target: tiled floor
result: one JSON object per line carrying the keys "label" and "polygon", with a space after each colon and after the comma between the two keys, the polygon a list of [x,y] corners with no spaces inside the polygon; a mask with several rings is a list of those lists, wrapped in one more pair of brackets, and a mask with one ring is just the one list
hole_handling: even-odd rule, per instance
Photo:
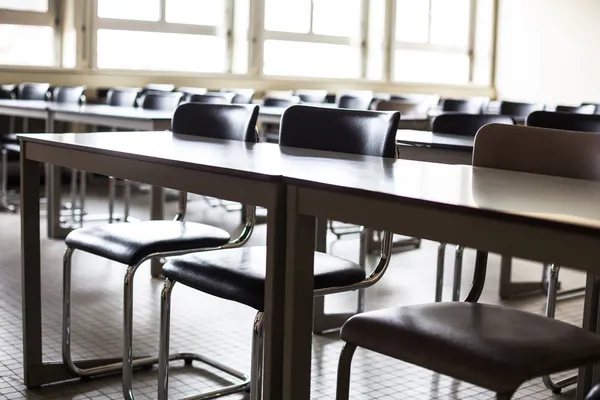
{"label": "tiled floor", "polygon": [[[21,333],[19,216],[0,212],[0,370],[0,399],[122,399],[119,377],[108,377],[67,383],[35,390],[27,390],[22,384],[22,352]],[[250,308],[201,294],[183,287],[177,287],[174,292],[172,320],[171,347],[173,351],[193,351],[216,358],[241,370],[249,370],[251,329],[254,312]],[[119,356],[121,339],[122,284],[123,266],[83,253],[75,253],[73,273],[73,346],[76,357],[94,357]],[[360,349],[354,357],[352,376],[352,399],[493,399],[493,393]],[[422,249],[394,256],[389,271],[382,281],[367,291],[367,309],[403,304],[425,302],[433,300],[436,250],[435,243],[424,241]],[[61,261],[64,244],[59,241],[44,239],[42,243],[43,285],[43,327],[45,360],[60,360],[61,272]],[[155,354],[158,344],[160,279],[151,279],[147,265],[139,270],[135,282],[135,354]],[[312,399],[334,399],[337,361],[341,344],[336,334],[313,336]],[[222,385],[226,381],[214,371],[206,372],[173,363],[170,385],[170,396],[179,398]],[[232,231],[236,231],[239,214],[209,207],[201,200],[190,203],[188,219],[220,225]],[[156,398],[156,369],[135,373],[135,393],[137,399]],[[538,379],[524,385],[514,398],[532,399],[573,398],[574,390],[568,391],[561,396],[553,396]],[[491,256],[486,289],[481,301],[499,304],[497,293],[499,257]],[[330,237],[329,251],[337,255],[357,260],[358,239],[349,237],[337,242]],[[569,322],[580,323],[582,300],[561,301],[557,311],[558,317]],[[541,269],[539,264],[517,261],[514,268],[517,280],[539,279]],[[333,296],[327,303],[327,308],[351,310],[355,303],[355,293]],[[510,302],[509,305],[537,312],[543,312],[543,298],[538,298]],[[583,275],[565,270],[561,278],[566,288],[583,284]],[[463,288],[468,288],[475,254],[468,250],[465,254]],[[259,226],[250,244],[264,243],[265,227]],[[447,267],[445,290],[448,297],[451,285],[452,267]],[[147,212],[140,205],[134,209],[134,215],[144,218]],[[447,255],[447,265],[451,265],[452,251],[449,247]],[[135,200],[142,205],[145,199],[139,194]],[[98,208],[99,204],[91,200],[91,208]],[[169,204],[170,211],[174,214],[175,204]],[[238,395],[229,397],[233,399],[243,398]]]}

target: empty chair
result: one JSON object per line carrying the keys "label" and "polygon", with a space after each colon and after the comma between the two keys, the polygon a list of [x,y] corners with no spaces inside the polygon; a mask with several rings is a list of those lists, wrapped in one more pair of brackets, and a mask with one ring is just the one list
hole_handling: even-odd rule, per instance
{"label": "empty chair", "polygon": [[[249,306],[257,310],[254,326],[250,399],[261,399],[262,359],[262,322],[264,307],[264,295],[266,260],[266,246],[222,250],[206,253],[198,253],[172,259],[163,266],[163,275],[167,278],[162,292],[159,378],[159,399],[168,399],[168,367],[170,316],[170,296],[176,282],[203,292]],[[287,109],[282,116],[280,137],[282,146],[384,157],[394,159],[396,152],[395,136],[399,119],[399,113],[383,113],[368,111],[344,110],[295,105]],[[391,253],[392,233],[384,233],[381,256],[375,269],[367,278],[363,268],[352,262],[325,253],[315,252],[314,279],[315,295],[358,289],[376,283],[387,268]]]}
{"label": "empty chair", "polygon": [[600,105],[599,103],[585,102],[580,105],[584,106],[588,106],[591,105],[595,107],[595,114],[600,114]]}
{"label": "empty chair", "polygon": [[141,109],[171,111],[176,109],[183,95],[182,93],[174,92],[149,92],[145,94],[140,98]]}
{"label": "empty chair", "polygon": [[[179,210],[173,221],[154,221],[108,224],[77,229],[68,234],[65,241],[67,246],[64,257],[63,310],[63,360],[68,369],[76,376],[90,376],[123,370],[123,391],[125,398],[132,399],[132,368],[133,278],[138,267],[146,260],[189,252],[242,245],[249,238],[254,226],[255,207],[247,206],[247,217],[243,231],[237,239],[231,240],[230,235],[224,230],[203,224],[184,221],[187,201],[187,193],[180,193]],[[124,339],[122,352],[124,360],[122,364],[107,359],[107,365],[86,369],[77,365],[72,361],[71,350],[70,308],[71,300],[71,260],[75,250],[81,250],[125,265],[124,300]],[[187,103],[180,106],[173,115],[172,130],[174,135],[181,134],[200,136],[204,137],[252,142],[256,141],[255,126],[258,115],[258,106],[203,104]],[[173,359],[184,359],[211,362],[197,355],[191,354],[173,355]],[[151,365],[157,362],[156,356],[136,360],[135,365]],[[223,370],[236,378],[241,378],[245,375],[231,370]],[[235,386],[245,388],[249,385],[247,381]],[[222,370],[218,365],[210,364]],[[204,129],[198,130],[199,125]]]}
{"label": "empty chair", "polygon": [[375,109],[379,111],[399,111],[402,117],[409,116],[426,116],[430,108],[430,105],[426,103],[422,103],[406,101],[394,100],[388,101],[380,101],[375,104]]}
{"label": "empty chair", "polygon": [[57,103],[74,104],[83,104],[86,102],[86,98],[84,94],[86,87],[84,86],[76,86],[74,87],[56,87],[52,89],[51,93],[50,100]]}
{"label": "empty chair", "polygon": [[[479,129],[486,125],[491,123],[506,124],[511,125],[515,123],[514,119],[510,116],[481,114],[469,114],[452,113],[448,114],[441,114],[434,119],[432,125],[432,132],[437,133],[467,136],[475,136]],[[435,300],[437,302],[442,301],[443,280],[444,275],[445,253],[446,243],[440,243],[438,247]],[[455,253],[454,280],[453,284],[452,295],[453,302],[459,299],[461,289],[462,261],[464,248],[457,245]]]}
{"label": "empty chair", "polygon": [[328,94],[326,90],[309,90],[303,89],[294,91],[294,95],[298,96],[302,102],[307,103],[325,103],[327,95]]}
{"label": "empty chair", "polygon": [[478,114],[482,112],[483,108],[487,102],[485,98],[471,98],[467,99],[442,99],[440,103],[440,110],[443,112],[456,112],[474,114]]}
{"label": "empty chair", "polygon": [[363,98],[367,98],[371,101],[374,97],[374,93],[370,90],[344,90],[336,93],[335,99],[335,103],[338,104],[340,100],[341,97],[346,95],[349,96]]}
{"label": "empty chair", "polygon": [[232,93],[236,95],[233,97],[232,103],[237,104],[251,104],[255,93],[254,89],[238,89],[240,88],[229,89],[221,89],[220,92]]}
{"label": "empty chair", "polygon": [[15,94],[16,86],[17,85],[4,84],[0,86],[0,99],[12,99],[16,97],[16,92]]}
{"label": "empty chair", "polygon": [[[340,357],[337,400],[348,399],[351,359],[356,348],[361,347],[447,375],[496,392],[498,399],[510,399],[520,385],[530,379],[598,362],[600,358],[600,336],[572,325],[531,313],[510,308],[476,303],[483,288],[487,258],[487,253],[478,250],[474,285],[465,302],[436,303],[399,307],[360,314],[349,319],[342,328],[341,336],[346,343]],[[600,166],[596,160],[600,145],[600,135],[585,132],[561,131],[539,128],[493,124],[481,128],[475,139],[473,159],[473,166],[590,180],[600,180]]]}
{"label": "empty chair", "polygon": [[265,97],[263,100],[263,106],[268,107],[289,107],[296,104],[300,103],[300,98],[297,96],[290,96],[286,97]]}
{"label": "empty chair", "polygon": [[533,112],[543,110],[545,106],[539,103],[525,103],[521,102],[501,101],[499,107],[499,115],[505,115],[515,117],[526,117]]}
{"label": "empty chair", "polygon": [[210,92],[212,93],[198,94],[192,94],[185,97],[183,101],[198,103],[221,104],[231,104],[233,99],[235,95],[231,93],[220,93]]}
{"label": "empty chair", "polygon": [[339,98],[338,103],[338,108],[343,109],[368,110],[370,108],[372,101],[372,97],[366,96],[343,95]]}
{"label": "empty chair", "polygon": [[593,114],[595,115],[561,112],[537,111],[528,116],[526,120],[526,125],[536,127],[577,131],[596,132],[600,132],[600,115]]}
{"label": "empty chair", "polygon": [[140,92],[140,88],[132,88],[121,87],[117,88],[112,88],[108,90],[106,98],[106,104],[111,106],[128,107],[134,107],[137,98]]}
{"label": "empty chair", "polygon": [[573,106],[561,105],[557,105],[555,109],[556,112],[574,113],[583,114],[594,114],[596,111],[596,106],[591,104],[585,104],[587,105]]}
{"label": "empty chair", "polygon": [[49,83],[22,83],[17,86],[17,99],[22,100],[47,100],[49,95],[48,92],[50,85]]}

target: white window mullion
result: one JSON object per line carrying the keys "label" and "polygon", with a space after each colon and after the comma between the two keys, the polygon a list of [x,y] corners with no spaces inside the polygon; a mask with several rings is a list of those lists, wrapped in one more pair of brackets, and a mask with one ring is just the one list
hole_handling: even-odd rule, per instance
{"label": "white window mullion", "polygon": [[251,2],[251,14],[249,30],[250,38],[249,65],[249,73],[255,76],[262,76],[263,66],[263,59],[265,35],[265,30],[264,28],[265,22],[264,18],[265,14],[265,0],[255,0]]}
{"label": "white window mullion", "polygon": [[160,17],[159,21],[164,25],[166,24],[166,1],[168,0],[160,0]]}
{"label": "white window mullion", "polygon": [[362,8],[361,15],[361,19],[360,36],[359,40],[361,65],[360,76],[363,80],[367,78],[367,69],[368,65],[369,49],[368,45],[369,41],[369,1],[365,0],[361,0],[361,7]]}
{"label": "white window mullion", "polygon": [[226,44],[227,49],[226,54],[227,59],[226,62],[226,72],[231,74],[233,63],[234,41],[234,36],[233,32],[234,26],[234,0],[226,0],[224,23],[225,35],[227,43]]}
{"label": "white window mullion", "polygon": [[384,75],[385,81],[392,81],[394,78],[394,73],[396,60],[395,51],[398,45],[396,38],[396,26],[397,22],[396,17],[396,11],[397,5],[395,0],[387,0],[386,9],[386,14],[387,18],[386,23],[387,35],[386,52],[387,60],[385,64],[386,68]]}
{"label": "white window mullion", "polygon": [[469,27],[469,31],[468,50],[470,59],[469,70],[469,82],[474,82],[475,61],[476,62],[474,53],[476,36],[476,30],[477,8],[477,0],[470,0],[470,10]]}

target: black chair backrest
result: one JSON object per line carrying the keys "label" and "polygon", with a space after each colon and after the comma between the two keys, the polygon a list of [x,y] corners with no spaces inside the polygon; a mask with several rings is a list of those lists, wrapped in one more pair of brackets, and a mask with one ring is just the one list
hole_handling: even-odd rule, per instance
{"label": "black chair backrest", "polygon": [[561,112],[537,111],[528,116],[526,122],[527,126],[573,131],[600,132],[600,115],[592,114],[584,114]]}
{"label": "black chair backrest", "polygon": [[140,92],[140,88],[112,88],[107,92],[106,103],[111,106],[130,107],[134,107]]}
{"label": "black chair backrest", "polygon": [[584,104],[586,105],[574,106],[557,105],[554,111],[561,112],[573,113],[584,114],[594,114],[596,111],[596,106],[591,104]]}
{"label": "black chair backrest", "polygon": [[140,97],[141,108],[149,110],[163,110],[167,111],[171,110],[175,110],[179,104],[183,94],[175,92],[150,92]]}
{"label": "black chair backrest", "polygon": [[327,90],[307,90],[304,89],[300,90],[295,90],[294,95],[298,96],[302,102],[309,103],[325,103],[327,95]]}
{"label": "black chair backrest", "polygon": [[53,88],[52,93],[51,100],[57,103],[72,104],[84,104],[86,101],[84,94],[86,87],[84,86],[78,86],[74,87],[57,87]]}
{"label": "black chair backrest", "polygon": [[258,139],[256,132],[256,127],[259,111],[258,105],[246,105],[185,103],[177,107],[172,119],[172,132],[176,134],[181,134],[199,136],[218,139],[237,140],[249,142],[256,142]]}
{"label": "black chair backrest", "polygon": [[204,94],[208,93],[206,88],[194,87],[178,87],[175,91],[180,93],[184,93],[186,95],[200,94]]}
{"label": "black chair backrest", "polygon": [[543,110],[545,106],[539,103],[525,103],[521,102],[501,101],[499,108],[499,115],[506,115],[516,117],[526,117],[533,112]]}
{"label": "black chair backrest", "polygon": [[15,92],[16,90],[16,85],[6,84],[2,84],[4,85],[0,85],[0,99],[11,99],[15,98],[16,94]]}
{"label": "black chair backrest", "polygon": [[255,93],[253,89],[221,89],[220,92],[228,93],[232,93],[235,95],[231,103],[238,104],[251,104]]}
{"label": "black chair backrest", "polygon": [[368,110],[372,102],[373,98],[368,96],[362,96],[342,95],[338,101],[338,108],[345,109]]}
{"label": "black chair backrest", "polygon": [[207,93],[203,94],[192,94],[185,96],[183,101],[191,103],[219,104],[231,104],[231,101],[235,95],[232,93]]}
{"label": "black chair backrest", "polygon": [[493,123],[513,125],[515,122],[513,118],[509,116],[482,114],[447,113],[449,114],[441,114],[434,119],[432,125],[432,132],[437,133],[465,136],[474,136],[480,128],[487,124]]}
{"label": "black chair backrest", "polygon": [[285,146],[364,155],[393,158],[396,154],[396,134],[400,117],[399,112],[380,112],[372,111],[339,109],[298,105],[294,105],[285,110],[281,118],[280,131],[280,146]]}
{"label": "black chair backrest", "polygon": [[441,100],[440,107],[441,111],[446,112],[457,112],[462,113],[477,114],[481,113],[485,103],[484,99],[480,98],[472,98],[470,99],[445,99]]}
{"label": "black chair backrest", "polygon": [[265,97],[263,100],[263,105],[267,107],[289,107],[296,104],[300,104],[300,98],[296,96],[292,96],[288,97]]}
{"label": "black chair backrest", "polygon": [[598,103],[585,102],[580,104],[582,105],[580,106],[587,106],[591,105],[591,106],[595,107],[595,114],[600,114],[600,104]]}
{"label": "black chair backrest", "polygon": [[17,99],[24,100],[48,100],[48,91],[50,87],[50,83],[20,83],[17,88]]}

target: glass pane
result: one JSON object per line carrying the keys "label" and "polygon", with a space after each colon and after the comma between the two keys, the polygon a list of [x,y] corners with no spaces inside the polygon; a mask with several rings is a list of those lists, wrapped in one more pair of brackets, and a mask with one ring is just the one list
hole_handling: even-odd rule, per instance
{"label": "glass pane", "polygon": [[416,82],[423,83],[436,83],[459,84],[467,83],[469,78],[469,56],[465,54],[457,54],[433,52],[401,49],[396,51],[395,56],[395,64],[394,79],[398,81]]}
{"label": "glass pane", "polygon": [[235,0],[234,7],[234,21],[233,34],[234,44],[232,58],[232,72],[236,74],[245,74],[248,72],[249,52],[249,42],[248,38],[249,30],[250,8],[250,0]]}
{"label": "glass pane", "polygon": [[48,0],[0,0],[0,9],[5,9],[25,11],[46,12],[48,11]]}
{"label": "glass pane", "polygon": [[11,65],[44,66],[51,66],[55,65],[54,43],[54,31],[52,27],[44,26],[8,25],[0,25],[0,64]]}
{"label": "glass pane", "polygon": [[98,0],[98,17],[102,18],[121,19],[135,20],[152,21],[158,21],[160,18],[160,0]]}
{"label": "glass pane", "polygon": [[343,78],[358,78],[360,71],[360,53],[358,48],[342,45],[271,40],[266,40],[264,46],[264,63],[263,72],[267,75]]}
{"label": "glass pane", "polygon": [[477,9],[474,56],[473,69],[473,82],[477,84],[487,85],[491,84],[492,57],[493,49],[494,17],[494,0],[478,0]]}
{"label": "glass pane", "polygon": [[[314,0],[313,19],[313,32],[317,34],[350,37],[356,37],[360,36],[361,24],[361,4],[360,0]],[[343,10],[343,17],[340,18],[340,10]]]}
{"label": "glass pane", "polygon": [[467,47],[469,40],[470,10],[470,0],[431,0],[431,43],[435,44]]}
{"label": "glass pane", "polygon": [[303,33],[308,33],[310,29],[311,11],[311,0],[265,0],[265,29],[272,31]]}
{"label": "glass pane", "polygon": [[[224,39],[218,37],[188,34],[178,34],[136,31],[108,30],[100,29],[97,35],[97,63],[99,68],[139,70],[156,70],[206,72],[223,72],[225,68],[225,58],[226,43]],[[122,46],[125,42],[129,46]]]}
{"label": "glass pane", "polygon": [[165,18],[167,22],[198,25],[217,26],[221,24],[224,20],[225,8],[225,0],[167,0]]}
{"label": "glass pane", "polygon": [[429,0],[396,0],[396,40],[405,42],[424,43],[428,42],[429,18]]}
{"label": "glass pane", "polygon": [[385,21],[386,5],[385,0],[371,0],[369,3],[369,20],[368,45],[367,49],[368,53],[367,64],[367,78],[375,80],[383,79],[385,64],[385,25],[380,21]]}

